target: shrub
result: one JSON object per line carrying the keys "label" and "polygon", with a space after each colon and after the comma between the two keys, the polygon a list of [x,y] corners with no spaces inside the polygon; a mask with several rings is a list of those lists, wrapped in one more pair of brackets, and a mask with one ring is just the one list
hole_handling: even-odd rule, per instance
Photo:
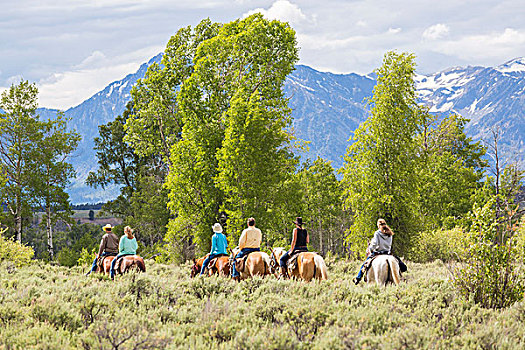
{"label": "shrub", "polygon": [[[520,235],[514,235],[515,226],[498,224],[492,205],[490,200],[483,208],[475,207],[473,223],[471,230],[472,243],[465,252],[466,264],[455,270],[454,283],[462,295],[468,298],[472,298],[474,302],[488,308],[504,308],[523,298],[525,280],[519,271],[519,256],[516,242]],[[507,237],[501,240],[500,237]]]}
{"label": "shrub", "polygon": [[97,248],[93,248],[90,253],[87,248],[82,248],[82,250],[79,257],[78,256],[77,264],[81,266],[91,265],[95,256]]}
{"label": "shrub", "polygon": [[31,260],[34,255],[34,251],[32,248],[10,239],[3,237],[3,233],[7,230],[3,229],[5,230],[0,231],[0,261],[9,261],[13,263],[18,267],[29,264]]}
{"label": "shrub", "polygon": [[57,259],[60,265],[65,266],[71,267],[77,265],[78,255],[76,252],[69,248],[63,248],[63,249],[59,251],[57,255]]}
{"label": "shrub", "polygon": [[440,230],[420,232],[410,252],[410,260],[417,262],[430,262],[439,259],[445,262],[456,260],[462,260],[461,255],[469,245],[468,234],[464,232],[462,228],[458,227],[450,230]]}

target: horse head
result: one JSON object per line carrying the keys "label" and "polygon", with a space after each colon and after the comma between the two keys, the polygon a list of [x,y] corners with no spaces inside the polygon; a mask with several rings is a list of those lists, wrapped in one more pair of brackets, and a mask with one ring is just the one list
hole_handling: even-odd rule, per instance
{"label": "horse head", "polygon": [[191,269],[190,276],[192,278],[199,274],[203,263],[199,264],[199,260],[195,258],[193,258],[193,265]]}

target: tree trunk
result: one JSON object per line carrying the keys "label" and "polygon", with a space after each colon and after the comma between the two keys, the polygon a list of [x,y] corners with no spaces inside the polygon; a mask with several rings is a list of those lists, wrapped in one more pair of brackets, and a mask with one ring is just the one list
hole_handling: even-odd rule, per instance
{"label": "tree trunk", "polygon": [[319,239],[319,243],[320,251],[321,255],[324,255],[323,242],[323,234],[320,220],[318,221]]}
{"label": "tree trunk", "polygon": [[49,204],[47,204],[46,207],[46,220],[47,240],[48,240],[47,247],[51,261],[54,257],[53,236],[53,232],[51,218],[51,209]]}
{"label": "tree trunk", "polygon": [[22,238],[22,219],[21,214],[22,210],[21,206],[21,202],[19,198],[17,198],[15,216],[15,228],[17,239],[19,243],[22,243],[21,236]]}
{"label": "tree trunk", "polygon": [[20,243],[22,243],[21,236],[22,238],[22,219],[20,215],[18,214],[16,214],[15,219],[15,228],[17,240]]}

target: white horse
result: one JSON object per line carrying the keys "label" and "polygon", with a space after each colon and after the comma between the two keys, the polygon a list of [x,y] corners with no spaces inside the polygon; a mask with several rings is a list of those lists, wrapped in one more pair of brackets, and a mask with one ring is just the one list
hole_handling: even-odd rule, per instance
{"label": "white horse", "polygon": [[[288,271],[289,276],[302,279],[308,282],[316,278],[318,281],[327,280],[327,268],[323,258],[319,255],[313,252],[304,252],[299,254],[296,269]],[[279,247],[272,249],[272,259],[271,265],[275,275],[277,273],[280,258],[287,252],[284,248]]]}
{"label": "white horse", "polygon": [[380,285],[385,285],[388,283],[392,283],[396,285],[400,283],[401,278],[399,265],[397,260],[394,256],[390,255],[378,255],[372,262],[370,267],[367,272],[366,277],[367,282],[370,283],[374,282]]}

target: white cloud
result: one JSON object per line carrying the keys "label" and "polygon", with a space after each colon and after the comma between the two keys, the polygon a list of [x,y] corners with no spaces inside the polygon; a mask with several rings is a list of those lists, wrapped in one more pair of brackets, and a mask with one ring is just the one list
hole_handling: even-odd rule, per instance
{"label": "white cloud", "polygon": [[[455,40],[450,40],[432,44],[432,50],[438,52],[456,56],[473,64],[478,64],[488,59],[499,59],[500,63],[510,59],[523,56],[523,45],[525,45],[525,30],[519,31],[511,28],[507,28],[502,32],[496,32],[480,35],[471,35],[463,36]],[[499,57],[506,57],[504,60]]]}
{"label": "white cloud", "polygon": [[140,66],[152,57],[162,51],[164,47],[154,46],[145,49],[115,57],[106,57],[103,53],[96,51],[71,69],[59,73],[55,73],[40,80],[37,85],[39,89],[39,105],[50,108],[65,109],[69,107],[78,105],[90,97],[115,80],[119,80],[128,74],[135,72]]}
{"label": "white cloud", "polygon": [[78,65],[77,64],[76,68],[88,68],[96,66],[100,64],[105,64],[106,62],[106,56],[100,51],[96,50],[89,56],[85,59]]}
{"label": "white cloud", "polygon": [[393,34],[393,35],[397,34],[401,32],[401,28],[389,28],[387,32],[389,34]]}
{"label": "white cloud", "polygon": [[422,36],[424,39],[433,40],[439,39],[444,37],[448,35],[450,31],[450,29],[447,25],[443,24],[439,23],[441,24],[436,24],[427,28],[423,33]]}
{"label": "white cloud", "polygon": [[13,84],[17,84],[24,80],[22,75],[18,74],[19,75],[14,75],[7,78],[6,81],[7,85],[10,86]]}
{"label": "white cloud", "polygon": [[258,8],[250,11],[243,15],[243,17],[247,17],[255,13],[262,13],[265,18],[279,20],[284,22],[288,22],[293,25],[300,25],[306,23],[315,23],[315,16],[306,16],[299,6],[290,2],[286,0],[278,0],[273,3],[269,9]]}

